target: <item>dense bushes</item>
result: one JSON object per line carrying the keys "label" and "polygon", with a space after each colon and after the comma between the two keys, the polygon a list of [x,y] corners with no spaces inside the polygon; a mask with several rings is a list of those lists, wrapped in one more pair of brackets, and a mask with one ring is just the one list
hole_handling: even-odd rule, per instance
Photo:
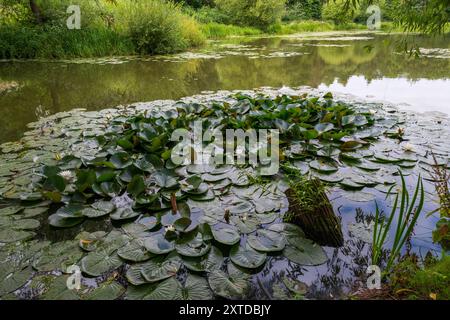
{"label": "dense bushes", "polygon": [[69,30],[53,26],[28,26],[0,25],[0,58],[5,59],[11,59],[18,58],[22,59],[43,58],[62,58],[93,57],[117,55],[125,55],[134,53],[134,47],[129,38],[126,37],[106,28],[86,28],[79,30]]}
{"label": "dense bushes", "polygon": [[[0,9],[7,18],[0,22],[0,58],[49,58],[88,57],[112,55],[122,55],[139,53],[144,54],[157,54],[177,52],[204,43],[204,38],[198,23],[192,18],[182,13],[180,7],[169,1],[159,0],[122,0],[115,3],[109,1],[73,0],[54,0],[36,1],[39,8],[42,21],[38,23],[28,7],[28,1],[14,2],[10,0],[0,0]],[[68,30],[66,26],[66,20],[70,15],[66,13],[67,7],[74,3],[80,5],[81,11],[81,30]]]}
{"label": "dense bushes", "polygon": [[322,15],[322,0],[287,0],[287,8],[285,16],[283,18],[284,21],[305,20],[320,20]]}
{"label": "dense bushes", "polygon": [[269,26],[281,20],[281,18],[285,11],[285,0],[216,0],[216,4],[220,11],[227,15],[229,18],[231,23],[239,25],[249,26],[253,26],[265,29]]}
{"label": "dense bushes", "polygon": [[142,53],[159,54],[164,53],[181,51],[188,47],[197,45],[203,42],[203,38],[200,30],[196,22],[191,18],[182,14],[178,6],[173,3],[156,0],[149,1],[141,0],[134,3],[119,4],[115,11],[118,17],[135,45],[137,52]]}
{"label": "dense bushes", "polygon": [[337,24],[344,24],[352,22],[356,16],[356,12],[349,10],[345,10],[344,6],[345,0],[337,0],[333,1],[329,1],[324,4],[322,10],[322,18],[327,21],[331,21]]}

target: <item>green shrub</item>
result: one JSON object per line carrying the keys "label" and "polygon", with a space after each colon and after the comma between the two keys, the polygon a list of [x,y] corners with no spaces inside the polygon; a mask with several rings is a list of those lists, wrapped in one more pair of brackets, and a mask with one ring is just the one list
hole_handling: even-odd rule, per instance
{"label": "green shrub", "polygon": [[198,21],[202,23],[209,23],[213,22],[223,24],[229,24],[231,20],[229,16],[220,10],[216,7],[210,7],[206,6],[196,10],[192,10],[192,14],[194,18]]}
{"label": "green shrub", "polygon": [[322,15],[322,0],[289,0],[287,3],[286,13],[283,18],[284,21],[307,20],[320,20]]}
{"label": "green shrub", "polygon": [[[115,3],[109,1],[73,0],[37,0],[43,19],[43,24],[38,24],[31,18],[27,19],[21,14],[15,14],[16,9],[28,9],[28,1],[22,0],[16,5],[9,0],[0,0],[1,4],[8,10],[8,19],[0,21],[0,58],[65,58],[139,54],[159,54],[176,52],[204,43],[204,36],[197,22],[192,18],[182,13],[179,6],[169,1],[159,0],[122,0]],[[66,21],[69,16],[66,11],[70,4],[81,5],[81,30],[69,30],[66,26]]]}
{"label": "green shrub", "polygon": [[69,30],[54,26],[19,26],[0,24],[0,58],[3,59],[61,58],[91,57],[134,54],[134,47],[130,40],[112,30],[105,28],[86,28],[79,30]]}
{"label": "green shrub", "polygon": [[258,28],[266,29],[271,25],[280,21],[285,11],[285,0],[216,0],[216,4],[220,11],[227,15],[230,19],[231,23],[239,25],[260,27]]}
{"label": "green shrub", "polygon": [[390,287],[393,293],[407,299],[433,299],[446,300],[450,299],[450,256],[445,256],[439,261],[433,261],[423,267],[419,267],[415,258],[408,256],[396,266],[390,276]]}
{"label": "green shrub", "polygon": [[157,0],[145,1],[147,0],[137,0],[133,2],[128,1],[118,4],[116,14],[120,24],[124,25],[127,33],[130,37],[136,48],[137,52],[144,54],[159,54],[176,52],[184,50],[193,44],[201,44],[201,39],[200,30],[198,24],[191,18],[181,12],[180,6],[169,1]]}

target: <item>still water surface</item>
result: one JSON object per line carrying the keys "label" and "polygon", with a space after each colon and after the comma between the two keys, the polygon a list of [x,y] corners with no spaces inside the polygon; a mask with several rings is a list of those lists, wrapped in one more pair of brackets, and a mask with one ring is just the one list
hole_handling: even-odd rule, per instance
{"label": "still water surface", "polygon": [[342,33],[331,32],[267,38],[237,38],[225,41],[214,41],[204,48],[178,55],[143,58],[124,58],[47,62],[43,61],[17,62],[6,61],[0,62],[0,125],[1,131],[0,142],[11,141],[20,138],[26,128],[26,124],[35,121],[37,117],[77,108],[96,110],[139,101],[149,101],[159,99],[175,99],[207,91],[243,89],[250,89],[266,86],[276,87],[289,86],[308,86],[351,94],[370,100],[384,100],[399,104],[410,104],[407,108],[419,111],[441,111],[450,115],[450,36],[435,38],[420,37],[415,39],[422,50],[421,58],[408,58],[398,47],[404,36],[368,33]]}

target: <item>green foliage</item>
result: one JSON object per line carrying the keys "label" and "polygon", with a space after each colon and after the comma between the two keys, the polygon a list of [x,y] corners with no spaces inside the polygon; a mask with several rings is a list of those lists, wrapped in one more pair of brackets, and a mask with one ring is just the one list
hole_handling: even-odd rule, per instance
{"label": "green foliage", "polygon": [[138,52],[146,54],[160,54],[170,52],[175,52],[183,50],[190,46],[200,44],[202,37],[196,23],[181,13],[179,6],[171,2],[167,2],[160,0],[145,1],[142,0],[131,3],[119,4],[117,11],[125,21],[122,23],[126,26],[127,32],[131,38]]}
{"label": "green foliage", "polygon": [[183,8],[183,10],[191,15],[198,21],[201,23],[214,23],[229,24],[230,22],[230,18],[228,15],[221,11],[216,7],[213,7],[205,6],[198,9],[191,9]]}
{"label": "green foliage", "polygon": [[333,1],[328,1],[323,5],[322,12],[322,18],[327,21],[332,21],[337,24],[344,24],[352,22],[356,16],[355,10],[350,10],[347,8],[345,8],[345,0],[337,0]]}
{"label": "green foliage", "polygon": [[228,36],[245,36],[260,35],[264,33],[260,29],[253,27],[243,27],[232,25],[218,23],[214,22],[209,22],[211,23],[202,24],[201,29],[203,33],[206,37],[211,39],[224,38]]}
{"label": "green foliage", "polygon": [[128,55],[138,53],[148,54],[177,52],[195,46],[201,45],[205,40],[197,22],[192,18],[182,13],[178,5],[161,0],[139,1],[124,0],[113,4],[106,1],[95,1],[81,0],[76,2],[81,8],[81,30],[69,30],[66,26],[66,19],[70,16],[66,12],[67,6],[74,3],[68,0],[37,1],[42,17],[42,23],[36,23],[27,6],[29,2],[23,2],[13,5],[7,0],[3,0],[2,5],[8,13],[8,20],[0,22],[0,58],[61,58],[107,56],[116,55]]}
{"label": "green foliage", "polygon": [[11,59],[18,58],[22,59],[43,58],[60,58],[93,57],[130,54],[134,53],[134,47],[130,40],[124,36],[106,28],[86,28],[79,30],[69,30],[53,26],[30,26],[0,25],[0,58],[7,59]]}
{"label": "green foliage", "polygon": [[387,221],[382,221],[378,205],[376,205],[376,210],[375,223],[373,235],[372,256],[372,264],[380,265],[383,248],[388,234],[391,230],[392,223],[397,213],[400,197],[400,206],[398,212],[398,216],[396,221],[395,234],[385,270],[385,272],[389,272],[400,253],[405,243],[413,233],[415,225],[423,207],[424,201],[424,190],[422,181],[420,176],[419,176],[414,193],[411,198],[407,189],[403,174],[399,171],[401,178],[401,189],[395,198],[391,212],[387,218]]}
{"label": "green foliage", "polygon": [[[401,27],[404,31],[413,32],[419,32],[431,34],[438,34],[446,32],[448,24],[450,20],[450,8],[448,0],[431,0],[427,1],[421,0],[386,0],[381,3],[381,8],[384,9],[383,12],[388,18],[393,20],[396,25]],[[356,10],[363,4],[377,4],[377,2],[373,0],[343,0],[338,2],[343,3],[344,10],[348,12]]]}
{"label": "green foliage", "polygon": [[320,20],[322,16],[322,0],[289,0],[287,3],[286,13],[283,18],[284,21],[305,20],[309,20],[311,19],[316,20]]}
{"label": "green foliage", "polygon": [[438,211],[440,216],[439,220],[436,224],[436,229],[432,232],[433,242],[438,243],[441,245],[444,251],[450,251],[450,190],[449,192],[450,184],[450,173],[446,166],[440,165],[434,153],[432,153],[434,163],[432,167],[431,176],[435,186],[436,194],[438,195],[440,207],[436,210],[428,214],[430,215]]}
{"label": "green foliage", "polygon": [[416,257],[408,256],[394,267],[389,277],[389,286],[395,295],[408,299],[425,299],[450,300],[450,256],[445,256],[440,260],[426,263],[424,267],[419,267],[415,258]]}
{"label": "green foliage", "polygon": [[248,26],[254,26],[265,29],[272,24],[279,22],[285,11],[285,0],[216,0],[217,7],[230,18],[230,22],[234,24]]}
{"label": "green foliage", "polygon": [[[297,202],[291,204],[303,209],[302,214],[317,214],[319,208],[323,207],[326,203],[323,198],[318,196],[326,191],[324,184],[320,183],[320,180],[309,179],[301,174],[299,171],[291,171],[288,175],[289,186],[295,195],[295,201]],[[295,212],[287,212],[283,218],[284,222],[292,223],[296,221]]]}

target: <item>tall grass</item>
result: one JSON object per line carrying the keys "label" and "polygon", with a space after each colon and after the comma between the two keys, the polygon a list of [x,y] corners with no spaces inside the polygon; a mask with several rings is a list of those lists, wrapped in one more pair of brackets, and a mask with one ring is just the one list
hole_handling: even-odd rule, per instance
{"label": "tall grass", "polygon": [[42,7],[47,16],[51,17],[42,25],[36,25],[24,19],[6,22],[0,20],[0,59],[23,58],[64,58],[110,56],[115,55],[152,54],[160,54],[178,52],[204,43],[205,38],[197,22],[191,17],[182,13],[179,6],[170,1],[160,0],[123,0],[116,3],[99,2],[102,6],[97,6],[88,1],[82,1],[82,25],[80,30],[68,30],[65,24],[65,5],[71,4],[71,0],[51,0]]}
{"label": "tall grass", "polygon": [[253,27],[243,27],[232,25],[223,24],[213,22],[201,24],[201,29],[203,33],[207,38],[212,39],[218,39],[227,37],[232,36],[252,36],[259,35],[263,34],[263,31],[257,28]]}
{"label": "tall grass", "polygon": [[138,52],[146,54],[157,54],[177,52],[184,50],[189,47],[201,44],[204,39],[196,21],[182,13],[179,5],[169,1],[157,0],[145,1],[147,0],[138,0],[131,2],[119,2],[114,12],[116,17],[131,38]]}
{"label": "tall grass", "polygon": [[33,27],[27,26],[22,26],[0,25],[0,58],[5,59],[24,59],[43,58],[47,59],[60,58],[93,57],[134,54],[134,47],[129,38],[106,28],[87,28],[79,30],[66,30],[52,26]]}
{"label": "tall grass", "polygon": [[[377,204],[376,205],[376,210],[372,249],[372,264],[380,265],[384,245],[392,227],[395,227],[395,234],[390,251],[385,270],[385,274],[390,271],[396,259],[399,255],[405,243],[411,236],[418,218],[422,210],[424,202],[424,190],[421,177],[419,176],[412,199],[408,192],[403,174],[400,171],[401,181],[401,190],[396,195],[391,212],[385,222],[382,218]],[[395,216],[397,216],[397,227],[392,225]],[[400,198],[400,205],[397,215],[397,210],[399,203]]]}

